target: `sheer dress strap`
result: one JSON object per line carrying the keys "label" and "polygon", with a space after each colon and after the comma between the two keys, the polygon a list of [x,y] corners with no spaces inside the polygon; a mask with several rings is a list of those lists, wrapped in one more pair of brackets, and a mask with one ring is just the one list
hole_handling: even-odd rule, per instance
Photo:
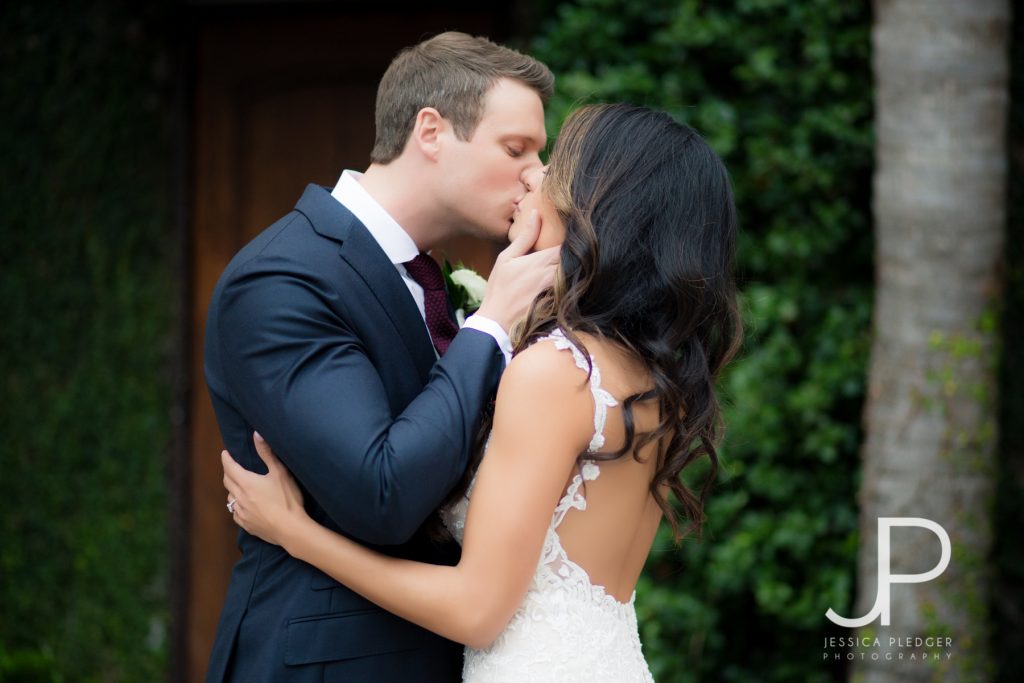
{"label": "sheer dress strap", "polygon": [[[590,355],[590,363],[579,348],[568,339],[560,328],[556,328],[553,332],[537,341],[552,341],[558,350],[571,350],[578,369],[591,371],[589,383],[595,404],[594,421],[594,432],[586,453],[596,453],[605,445],[605,438],[603,433],[607,417],[608,408],[619,405],[617,400],[607,391],[601,387],[601,372],[594,358]],[[593,460],[585,459],[580,473],[576,474],[556,508],[552,523],[552,529],[559,526],[570,509],[586,510],[586,497],[580,492],[583,482],[596,479],[600,473],[599,465]]]}

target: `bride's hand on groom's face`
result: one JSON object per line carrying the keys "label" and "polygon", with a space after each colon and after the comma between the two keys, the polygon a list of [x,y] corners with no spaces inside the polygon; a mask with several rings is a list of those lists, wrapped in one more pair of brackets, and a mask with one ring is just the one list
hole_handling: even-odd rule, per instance
{"label": "bride's hand on groom's face", "polygon": [[232,505],[234,521],[249,533],[273,544],[284,545],[295,524],[305,516],[302,494],[297,484],[286,468],[274,454],[269,445],[259,434],[254,433],[254,441],[257,452],[268,468],[268,474],[262,475],[248,471],[236,462],[228,451],[222,451],[221,456],[224,472],[224,484],[228,492],[228,502],[235,501]]}
{"label": "bride's hand on groom's face", "polygon": [[531,303],[538,294],[552,285],[559,260],[560,247],[554,247],[530,253],[540,235],[541,221],[539,213],[533,209],[523,228],[507,248],[499,254],[489,277],[482,305],[478,313],[499,323],[508,332],[513,324],[525,316]]}

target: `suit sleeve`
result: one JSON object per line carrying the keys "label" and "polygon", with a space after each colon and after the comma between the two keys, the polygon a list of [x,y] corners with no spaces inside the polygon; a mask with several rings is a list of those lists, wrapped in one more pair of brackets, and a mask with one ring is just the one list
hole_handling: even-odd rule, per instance
{"label": "suit sleeve", "polygon": [[479,424],[481,409],[493,394],[503,366],[503,356],[490,336],[475,330],[461,330],[445,355],[434,367],[424,390],[397,417],[392,414],[381,378],[360,340],[330,302],[340,295],[313,274],[280,268],[245,269],[227,282],[221,294],[218,333],[222,366],[227,376],[231,400],[264,437],[314,499],[343,531],[365,542],[382,545],[399,544],[409,539],[461,477]]}

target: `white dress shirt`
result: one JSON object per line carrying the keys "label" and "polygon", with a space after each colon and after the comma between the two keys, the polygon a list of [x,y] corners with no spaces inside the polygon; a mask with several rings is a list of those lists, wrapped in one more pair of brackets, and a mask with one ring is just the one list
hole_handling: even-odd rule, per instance
{"label": "white dress shirt", "polygon": [[[345,169],[331,195],[350,211],[367,229],[397,269],[413,297],[426,326],[424,295],[423,287],[410,276],[403,264],[415,258],[419,253],[418,247],[409,235],[363,187],[358,181],[362,173]],[[504,356],[507,365],[511,361],[512,347],[508,333],[494,320],[475,314],[467,318],[464,326],[486,333],[494,339]]]}

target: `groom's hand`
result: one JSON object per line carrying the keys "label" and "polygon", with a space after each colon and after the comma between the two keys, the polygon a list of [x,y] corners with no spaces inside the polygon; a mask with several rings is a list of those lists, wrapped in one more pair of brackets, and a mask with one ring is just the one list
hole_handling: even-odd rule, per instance
{"label": "groom's hand", "polygon": [[483,302],[477,313],[493,320],[509,331],[514,323],[524,317],[536,296],[552,285],[559,260],[560,247],[554,247],[530,253],[540,234],[541,221],[538,212],[534,209],[520,232],[510,245],[499,254],[489,277]]}

